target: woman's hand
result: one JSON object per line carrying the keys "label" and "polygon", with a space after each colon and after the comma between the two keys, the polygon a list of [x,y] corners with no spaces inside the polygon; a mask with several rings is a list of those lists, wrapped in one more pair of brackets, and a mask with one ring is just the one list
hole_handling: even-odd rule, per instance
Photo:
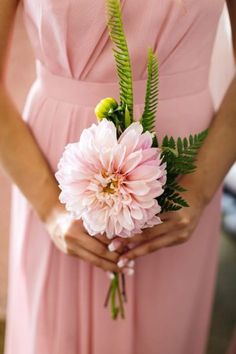
{"label": "woman's hand", "polygon": [[[145,229],[141,234],[138,234],[128,239],[118,240],[117,238],[110,244],[109,249],[121,251],[122,254],[119,259],[118,266],[122,267],[126,265],[128,261],[133,260],[138,257],[154,252],[162,248],[184,243],[188,241],[197,225],[205,204],[201,198],[200,193],[194,192],[189,185],[188,190],[189,191],[184,193],[184,197],[188,202],[190,206],[174,212],[169,212],[161,214],[161,219],[163,223],[152,228]],[[122,251],[124,246],[129,246],[133,246],[130,250],[123,253]],[[183,183],[180,184],[184,186]]]}
{"label": "woman's hand", "polygon": [[68,213],[60,207],[60,208],[53,212],[51,216],[46,220],[45,224],[46,228],[50,235],[52,240],[57,248],[64,253],[70,255],[83,259],[104,270],[112,272],[119,272],[121,271],[116,264],[120,254],[117,252],[109,252],[106,244],[104,241],[104,237],[100,236],[92,237],[85,231],[81,220],[73,221]]}

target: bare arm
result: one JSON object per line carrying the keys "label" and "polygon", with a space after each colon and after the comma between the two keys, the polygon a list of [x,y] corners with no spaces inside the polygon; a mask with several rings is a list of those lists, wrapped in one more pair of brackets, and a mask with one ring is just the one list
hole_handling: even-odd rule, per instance
{"label": "bare arm", "polygon": [[46,159],[40,149],[29,127],[22,119],[19,113],[7,93],[5,82],[5,78],[8,48],[10,42],[13,24],[19,0],[1,0],[0,3],[0,162],[13,181],[20,189],[45,225],[54,243],[62,252],[67,253],[87,261],[105,270],[114,271],[119,271],[115,263],[119,255],[118,253],[108,251],[103,239],[88,236],[83,227],[82,222],[67,220],[68,216],[64,208],[60,203],[58,198],[60,191],[56,180]]}
{"label": "bare arm", "polygon": [[232,39],[234,51],[234,55],[236,59],[236,4],[235,0],[227,0],[227,4],[230,18],[232,34]]}
{"label": "bare arm", "polygon": [[48,164],[38,146],[28,126],[25,124],[16,108],[13,104],[7,93],[5,83],[5,78],[8,49],[10,41],[14,19],[19,0],[2,0],[0,3],[0,162],[12,179],[19,187],[38,214],[41,219],[45,220],[50,211],[57,202],[58,198],[59,190],[56,182]]}
{"label": "bare arm", "polygon": [[[196,173],[188,177],[189,183],[195,185],[198,191],[202,193],[204,199],[204,203],[208,203],[223,180],[226,174],[236,159],[236,75],[232,81],[226,93],[222,103],[213,121],[209,131],[209,134],[202,148],[199,153],[198,160],[198,167]],[[236,0],[228,0],[227,2],[230,16],[232,32],[233,47],[236,59]]]}

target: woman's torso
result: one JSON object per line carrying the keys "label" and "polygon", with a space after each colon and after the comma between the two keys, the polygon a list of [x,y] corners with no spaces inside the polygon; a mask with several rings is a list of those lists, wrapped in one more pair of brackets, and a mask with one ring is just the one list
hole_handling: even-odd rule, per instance
{"label": "woman's torso", "polygon": [[[190,71],[200,67],[209,66],[218,20],[225,0],[184,0],[180,1],[174,0],[121,0],[123,21],[133,66],[133,79],[140,79],[146,77],[146,54],[148,46],[152,47],[158,55],[160,68],[160,75],[172,75],[179,72]],[[25,20],[29,36],[37,58],[53,73],[75,78],[80,80],[97,81],[112,81],[116,80],[113,56],[111,50],[111,44],[106,26],[105,0],[22,0],[24,8]]]}
{"label": "woman's torso", "polygon": [[[159,82],[159,103],[156,122],[156,130],[161,138],[166,134],[176,136],[192,134],[201,131],[209,125],[214,113],[212,101],[208,86],[208,77],[212,51],[218,23],[224,4],[224,0],[179,0],[121,0],[122,15],[132,63],[134,81],[146,79],[147,48],[152,47],[158,56],[160,73]],[[106,25],[105,0],[22,0],[24,8],[24,18],[30,40],[34,49],[36,59],[41,62],[48,72],[61,78],[73,79],[73,86],[68,80],[65,84],[58,85],[58,81],[50,77],[50,90],[45,89],[47,85],[42,85],[43,79],[35,85],[29,94],[23,115],[31,124],[35,134],[39,142],[41,134],[35,125],[34,116],[50,125],[50,121],[55,122],[55,129],[60,119],[65,122],[75,111],[79,119],[75,139],[79,137],[81,130],[96,120],[94,114],[94,107],[97,102],[92,96],[92,90],[87,88],[87,92],[83,95],[90,104],[85,114],[84,110],[87,105],[83,99],[74,102],[71,98],[78,84],[78,91],[84,91],[86,82],[100,98],[114,94],[107,83],[117,83],[117,78],[111,43]],[[56,113],[44,115],[40,109],[44,103],[49,110]],[[139,99],[137,110],[137,119],[141,112],[142,104]],[[61,86],[59,96],[56,98],[58,86]],[[142,89],[141,98],[145,99]]]}

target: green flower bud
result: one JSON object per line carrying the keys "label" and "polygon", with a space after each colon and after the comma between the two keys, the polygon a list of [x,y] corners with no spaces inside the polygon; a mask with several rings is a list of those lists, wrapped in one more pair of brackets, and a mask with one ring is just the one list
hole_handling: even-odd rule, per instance
{"label": "green flower bud", "polygon": [[102,119],[107,117],[108,113],[110,113],[119,106],[118,105],[117,101],[114,98],[110,97],[107,98],[105,98],[100,101],[95,108],[95,113],[98,120],[102,120]]}

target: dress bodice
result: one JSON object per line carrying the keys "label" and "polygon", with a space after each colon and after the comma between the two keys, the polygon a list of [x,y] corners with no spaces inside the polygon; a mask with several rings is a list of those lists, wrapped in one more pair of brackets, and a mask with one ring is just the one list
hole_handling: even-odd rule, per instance
{"label": "dress bodice", "polygon": [[[124,26],[134,70],[133,75],[134,79],[140,79],[145,78],[146,72],[147,46],[151,46],[158,55],[161,75],[170,75],[185,71],[190,71],[200,67],[209,65],[218,21],[224,4],[224,0],[184,0],[180,1],[174,0],[121,0],[122,12]],[[23,4],[25,24],[36,56],[48,69],[54,73],[81,80],[96,81],[112,81],[116,80],[114,60],[111,48],[112,44],[110,40],[106,24],[105,0],[22,0]]]}

